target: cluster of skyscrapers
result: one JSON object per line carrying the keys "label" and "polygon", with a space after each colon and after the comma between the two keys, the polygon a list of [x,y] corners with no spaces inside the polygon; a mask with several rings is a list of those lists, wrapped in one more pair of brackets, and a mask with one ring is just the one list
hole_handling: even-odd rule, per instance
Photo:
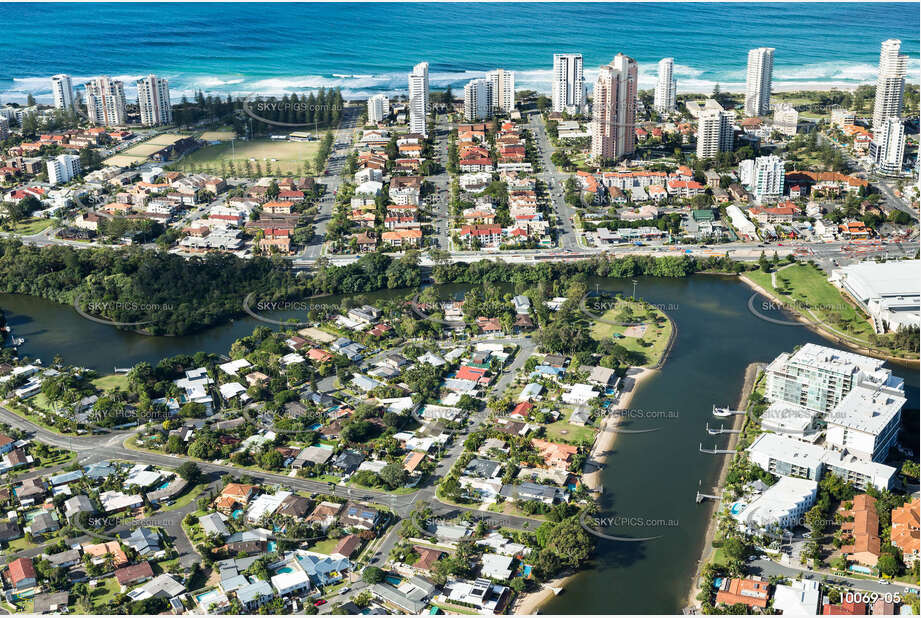
{"label": "cluster of skyscrapers", "polygon": [[[127,123],[126,104],[124,82],[105,76],[94,78],[84,84],[87,116],[91,122],[106,126],[119,126]],[[172,115],[168,80],[153,75],[149,75],[137,80],[138,104],[141,125],[149,126],[172,123]],[[59,73],[51,78],[54,106],[59,109],[73,109],[75,102],[71,76]]]}
{"label": "cluster of skyscrapers", "polygon": [[515,76],[514,72],[501,69],[497,69],[486,73],[485,78],[475,79],[466,84],[464,90],[464,114],[466,119],[472,121],[487,119],[497,111],[508,113],[515,108]]}

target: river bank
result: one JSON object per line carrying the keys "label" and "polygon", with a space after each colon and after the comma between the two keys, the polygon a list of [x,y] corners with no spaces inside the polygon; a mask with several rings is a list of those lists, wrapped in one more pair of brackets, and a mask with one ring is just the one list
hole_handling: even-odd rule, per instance
{"label": "river bank", "polygon": [[[876,358],[914,368],[921,366],[921,359],[912,359],[892,356],[886,353],[855,342],[847,336],[831,328],[831,327],[817,320],[813,321],[808,319],[773,291],[768,290],[744,275],[739,275],[738,278],[756,292],[783,306],[788,311],[804,326],[827,340],[855,351]],[[858,307],[857,312],[863,312]],[[843,300],[847,299],[842,293]]]}
{"label": "river bank", "polygon": [[[707,505],[709,523],[704,538],[704,542],[691,583],[690,589],[687,600],[686,607],[696,607],[697,600],[696,598],[700,591],[698,583],[700,578],[701,571],[710,559],[715,550],[711,545],[716,532],[717,520],[716,514],[720,502],[712,501]],[[746,367],[744,380],[739,399],[734,409],[738,410],[747,409],[748,399],[755,385],[758,375],[765,366],[765,363],[751,363]],[[723,459],[716,485],[716,493],[720,495],[733,458],[736,454],[726,454]],[[744,426],[747,415],[735,415],[732,430],[741,430]],[[740,433],[732,433],[727,449],[735,450],[739,439]],[[704,488],[705,493],[709,488]]]}
{"label": "river bank", "polygon": [[606,417],[601,431],[596,438],[595,442],[583,469],[590,469],[591,471],[583,474],[582,482],[593,493],[600,491],[602,484],[601,476],[607,457],[611,453],[618,434],[617,427],[622,422],[624,415],[615,413],[627,409],[640,385],[659,370],[658,369],[644,368],[630,368],[622,380],[623,388],[615,406],[610,409]]}
{"label": "river bank", "polygon": [[539,590],[520,596],[511,609],[511,615],[534,615],[539,613],[540,606],[564,591],[567,583],[572,580],[575,575],[572,574],[546,581]]}

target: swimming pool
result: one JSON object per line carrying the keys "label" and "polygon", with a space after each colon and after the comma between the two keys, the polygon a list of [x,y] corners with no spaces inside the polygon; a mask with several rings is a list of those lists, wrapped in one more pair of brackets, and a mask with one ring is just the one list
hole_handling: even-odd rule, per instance
{"label": "swimming pool", "polygon": [[850,565],[849,570],[863,574],[872,575],[874,571],[870,568],[862,565]]}
{"label": "swimming pool", "polygon": [[730,508],[730,513],[733,515],[737,515],[747,506],[745,502],[740,501],[734,503]]}
{"label": "swimming pool", "polygon": [[170,481],[167,481],[163,483],[157,488],[161,490],[164,489],[165,489],[170,485]]}
{"label": "swimming pool", "polygon": [[387,575],[389,576],[385,576],[384,580],[388,583],[395,587],[400,585],[402,582],[402,578],[391,575]]}
{"label": "swimming pool", "polygon": [[278,574],[292,573],[293,572],[293,568],[285,566],[278,570],[277,573]]}
{"label": "swimming pool", "polygon": [[240,518],[243,514],[245,512],[241,509],[237,509],[232,512],[232,516],[235,520]]}
{"label": "swimming pool", "polygon": [[267,549],[268,553],[274,553],[276,549],[277,545],[275,541],[268,541],[267,545]]}

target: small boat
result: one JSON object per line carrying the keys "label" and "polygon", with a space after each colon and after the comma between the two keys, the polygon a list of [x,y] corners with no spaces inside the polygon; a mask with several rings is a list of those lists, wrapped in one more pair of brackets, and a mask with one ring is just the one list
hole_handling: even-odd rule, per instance
{"label": "small boat", "polygon": [[713,409],[713,415],[719,417],[728,417],[732,415],[728,408],[721,408],[714,406]]}
{"label": "small boat", "polygon": [[17,337],[12,339],[13,344],[17,346],[22,345],[25,341],[25,339],[21,337]]}

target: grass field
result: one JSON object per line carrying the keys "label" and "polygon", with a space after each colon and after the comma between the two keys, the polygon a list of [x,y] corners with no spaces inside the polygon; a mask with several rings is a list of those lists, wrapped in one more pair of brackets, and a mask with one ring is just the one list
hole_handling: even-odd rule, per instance
{"label": "grass field", "polygon": [[605,312],[598,321],[593,322],[591,330],[591,337],[598,341],[608,340],[616,335],[624,335],[631,327],[621,324],[613,324],[609,322],[628,322],[621,313],[625,308],[629,308],[635,321],[646,323],[646,331],[642,337],[635,337],[625,336],[616,338],[616,342],[628,350],[641,354],[646,359],[642,366],[651,366],[656,364],[664,353],[672,332],[672,323],[666,319],[654,322],[645,316],[651,312],[658,318],[665,318],[665,314],[658,309],[651,306],[645,307],[643,303],[638,301],[630,301],[618,298],[613,307]]}
{"label": "grass field", "polygon": [[[773,293],[796,308],[811,310],[815,317],[829,326],[863,342],[869,342],[869,335],[873,333],[873,329],[866,316],[843,297],[841,291],[829,282],[824,272],[817,268],[807,264],[797,264],[777,272],[777,282],[780,289],[773,288],[771,274],[758,271],[749,272],[744,275],[763,288]],[[807,313],[806,318],[812,319]]]}
{"label": "grass field", "polygon": [[218,141],[231,140],[236,138],[236,133],[232,130],[217,130],[213,131],[206,131],[201,134],[199,138],[206,141]]}
{"label": "grass field", "polygon": [[556,442],[560,441],[577,444],[583,441],[592,442],[597,432],[596,428],[584,426],[572,425],[568,421],[572,413],[572,409],[564,412],[563,416],[558,421],[551,424],[545,425],[546,435],[546,439]]}
{"label": "grass field", "polygon": [[127,374],[112,374],[100,377],[92,381],[92,384],[103,391],[118,387],[124,390],[128,389],[128,379]]}
{"label": "grass field", "polygon": [[52,225],[53,221],[51,219],[39,218],[31,218],[13,225],[13,231],[14,233],[27,236],[36,234],[43,231]]}
{"label": "grass field", "polygon": [[320,147],[320,141],[306,142],[283,142],[260,139],[249,141],[236,141],[232,143],[223,143],[204,147],[189,154],[175,164],[176,168],[183,171],[198,170],[208,170],[218,174],[221,170],[221,162],[234,160],[238,174],[243,170],[246,162],[251,160],[253,168],[258,161],[265,173],[267,163],[271,165],[273,171],[278,167],[283,175],[295,175],[301,173],[303,164],[307,162],[312,170],[315,156]]}
{"label": "grass field", "polygon": [[155,153],[187,136],[173,133],[165,133],[152,138],[129,148],[105,160],[106,164],[110,165],[127,166],[135,163],[140,164],[146,162],[151,154]]}

